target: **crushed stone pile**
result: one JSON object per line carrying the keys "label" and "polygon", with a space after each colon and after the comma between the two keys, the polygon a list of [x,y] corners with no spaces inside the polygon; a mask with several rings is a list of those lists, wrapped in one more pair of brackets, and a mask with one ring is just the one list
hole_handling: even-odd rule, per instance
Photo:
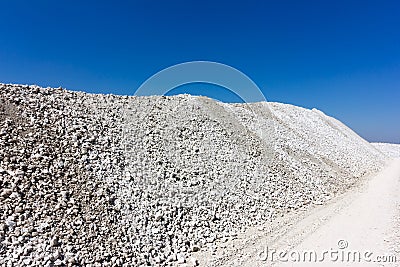
{"label": "crushed stone pile", "polygon": [[142,266],[153,265],[168,266],[183,263],[197,266],[196,252],[200,250],[217,250],[216,241],[225,238],[232,238],[249,227],[271,221],[283,214],[323,203],[352,186],[364,176],[382,169],[388,156],[364,140],[343,124],[322,112],[278,103],[230,104],[215,101],[208,98],[185,95],[173,96],[134,97],[90,94],[36,86],[0,84],[0,265],[11,266],[33,265],[40,266]]}
{"label": "crushed stone pile", "polygon": [[400,158],[400,144],[381,143],[372,143],[372,145],[385,154],[389,157],[392,158]]}

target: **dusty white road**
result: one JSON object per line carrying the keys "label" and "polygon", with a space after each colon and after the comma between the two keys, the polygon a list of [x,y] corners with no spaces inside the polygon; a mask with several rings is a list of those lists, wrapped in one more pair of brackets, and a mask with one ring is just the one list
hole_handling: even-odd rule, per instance
{"label": "dusty white road", "polygon": [[[369,180],[364,187],[351,193],[349,203],[335,214],[312,233],[307,236],[297,245],[292,250],[294,251],[292,255],[294,259],[299,259],[299,255],[303,258],[301,263],[290,262],[278,264],[278,266],[392,266],[400,266],[400,258],[398,238],[399,225],[398,220],[400,201],[400,159],[392,161],[383,171]],[[326,259],[321,263],[310,262],[310,254],[300,253],[305,251],[314,251],[320,260]],[[329,213],[330,206],[327,211],[321,213]],[[397,264],[392,262],[397,260]],[[331,254],[324,253],[326,251]]]}
{"label": "dusty white road", "polygon": [[234,253],[219,262],[218,266],[337,266],[400,266],[400,158],[389,162],[381,172],[366,179],[363,184],[353,189],[325,205],[314,209],[297,221],[289,218],[277,229],[281,230],[255,238],[240,248],[235,249]]}

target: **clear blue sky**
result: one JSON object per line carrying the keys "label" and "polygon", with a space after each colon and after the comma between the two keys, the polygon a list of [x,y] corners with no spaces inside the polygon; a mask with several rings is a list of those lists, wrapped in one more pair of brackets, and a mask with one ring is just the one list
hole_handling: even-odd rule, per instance
{"label": "clear blue sky", "polygon": [[[0,1],[0,82],[11,83],[37,84],[43,86],[61,86],[69,89],[103,93],[132,94],[147,78],[166,67],[179,63],[196,60],[209,60],[227,64],[244,72],[262,89],[268,100],[289,103],[310,108],[315,107],[341,120],[362,136],[371,141],[400,142],[400,1],[175,1],[115,1],[17,1]],[[228,102],[232,97],[220,92],[217,97]]]}

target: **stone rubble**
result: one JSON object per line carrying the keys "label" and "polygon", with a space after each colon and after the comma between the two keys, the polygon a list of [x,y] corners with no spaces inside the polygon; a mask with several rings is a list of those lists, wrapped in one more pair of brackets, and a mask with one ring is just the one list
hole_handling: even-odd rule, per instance
{"label": "stone rubble", "polygon": [[288,212],[321,204],[350,187],[365,175],[378,171],[389,158],[340,122],[318,111],[277,103],[227,104],[206,98],[187,95],[140,97],[89,94],[65,90],[24,85],[0,84],[0,266],[174,266],[178,265],[197,266],[196,252],[203,250],[215,251],[217,240],[234,239],[237,233],[251,226],[260,225]]}
{"label": "stone rubble", "polygon": [[400,144],[379,143],[378,143],[372,143],[373,146],[377,149],[381,151],[389,157],[392,158],[400,158]]}

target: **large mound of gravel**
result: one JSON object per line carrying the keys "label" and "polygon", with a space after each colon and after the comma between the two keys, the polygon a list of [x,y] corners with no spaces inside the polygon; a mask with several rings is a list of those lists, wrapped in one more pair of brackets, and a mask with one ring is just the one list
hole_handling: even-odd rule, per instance
{"label": "large mound of gravel", "polygon": [[195,266],[197,261],[188,259],[203,249],[216,249],[215,240],[234,237],[240,230],[270,221],[284,213],[322,203],[348,188],[364,175],[377,171],[382,167],[387,157],[340,122],[318,111],[278,103],[224,104],[207,98],[184,95],[169,97],[127,97],[108,95],[95,95],[34,86],[10,85],[0,84],[0,265],[18,266],[23,265],[49,266],[74,265],[114,266],[169,265],[185,262]]}
{"label": "large mound of gravel", "polygon": [[372,143],[372,145],[382,152],[388,156],[392,158],[400,158],[400,144],[379,143]]}

